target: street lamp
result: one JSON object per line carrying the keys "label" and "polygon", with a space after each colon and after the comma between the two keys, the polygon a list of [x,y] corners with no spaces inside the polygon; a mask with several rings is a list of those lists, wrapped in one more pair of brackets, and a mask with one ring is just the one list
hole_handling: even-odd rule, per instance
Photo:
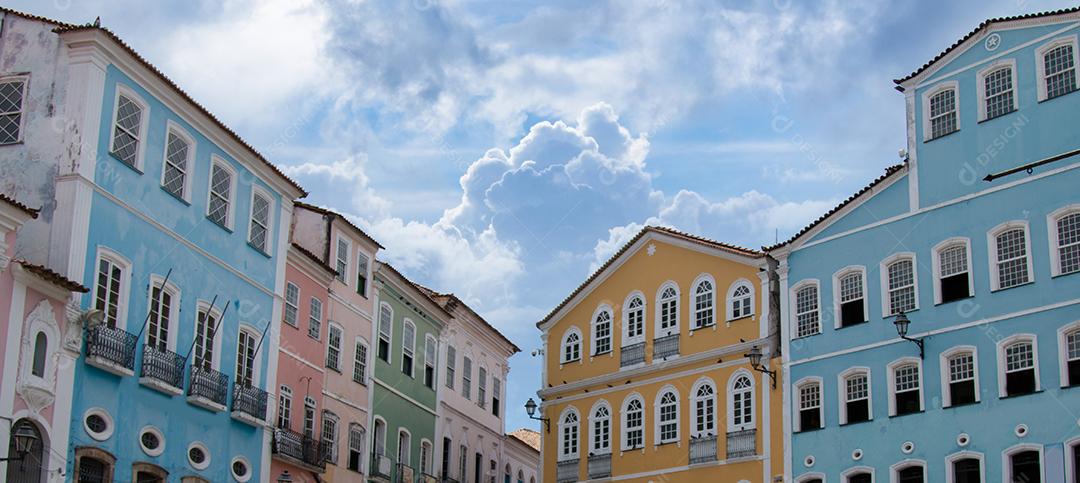
{"label": "street lamp", "polygon": [[292,483],[293,479],[291,475],[288,470],[284,470],[277,479],[277,483]]}
{"label": "street lamp", "polygon": [[911,338],[907,336],[910,323],[910,321],[903,312],[901,312],[895,316],[894,322],[897,332],[901,339],[913,342],[919,347],[921,359],[925,359],[924,352],[924,338]]}
{"label": "street lamp", "polygon": [[753,369],[759,372],[769,375],[772,381],[772,387],[776,389],[776,372],[768,370],[762,363],[763,354],[758,347],[754,346],[749,353],[743,355],[748,358]]}
{"label": "street lamp", "polygon": [[529,398],[525,405],[526,411],[530,419],[541,421],[545,422],[545,431],[549,433],[550,431],[550,419],[536,416],[535,415],[537,409],[537,405],[535,401],[531,398]]}
{"label": "street lamp", "polygon": [[28,424],[19,425],[11,437],[17,457],[12,457],[0,458],[0,461],[18,461],[23,459],[27,453],[29,453],[34,444],[39,439],[32,427]]}

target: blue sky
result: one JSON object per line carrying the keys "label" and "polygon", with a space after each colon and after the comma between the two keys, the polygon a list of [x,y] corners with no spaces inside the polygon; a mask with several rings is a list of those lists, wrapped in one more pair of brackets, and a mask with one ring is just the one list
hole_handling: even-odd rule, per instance
{"label": "blue sky", "polygon": [[903,100],[890,81],[914,70],[987,18],[1062,8],[1063,1],[867,2],[769,0],[756,2],[439,0],[241,0],[184,2],[17,0],[10,7],[75,23],[91,22],[96,16],[313,193],[307,200],[348,214],[389,249],[381,255],[417,282],[460,296],[524,349],[511,363],[507,428],[535,427],[520,407],[539,386],[539,360],[528,354],[540,344],[534,324],[645,223],[662,224],[755,248],[785,238],[899,161],[896,152],[905,145]]}

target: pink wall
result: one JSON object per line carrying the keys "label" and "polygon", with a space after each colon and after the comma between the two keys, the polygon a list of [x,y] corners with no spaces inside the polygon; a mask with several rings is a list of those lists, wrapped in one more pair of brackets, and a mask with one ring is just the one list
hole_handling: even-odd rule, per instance
{"label": "pink wall", "polygon": [[[277,382],[273,391],[276,397],[282,384],[291,387],[293,395],[291,429],[298,432],[302,431],[304,396],[309,395],[317,402],[317,415],[324,409],[322,392],[324,383],[325,349],[328,323],[327,318],[327,287],[318,281],[302,267],[305,261],[298,258],[305,256],[290,248],[286,269],[286,281],[299,287],[299,298],[297,323],[295,327],[281,320],[281,336],[277,374]],[[317,341],[309,336],[310,300],[313,296],[323,303],[323,312],[320,337]],[[321,417],[316,417],[316,434],[319,433]],[[277,413],[271,423],[276,424]],[[306,379],[310,377],[310,387]]]}

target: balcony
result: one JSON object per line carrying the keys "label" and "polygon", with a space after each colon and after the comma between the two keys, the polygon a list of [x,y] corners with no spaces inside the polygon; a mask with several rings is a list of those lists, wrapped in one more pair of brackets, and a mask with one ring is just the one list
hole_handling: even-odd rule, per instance
{"label": "balcony", "polygon": [[578,481],[579,468],[579,459],[559,461],[557,464],[557,483],[569,483]]}
{"label": "balcony", "polygon": [[183,376],[185,363],[185,359],[174,352],[160,349],[146,345],[144,349],[140,378],[140,383],[154,389],[169,395],[178,395],[182,393]]}
{"label": "balcony", "polygon": [[433,475],[425,474],[426,473],[421,473],[418,479],[418,483],[439,483],[439,479]]}
{"label": "balcony", "polygon": [[288,463],[295,464],[318,473],[324,472],[326,463],[326,452],[323,443],[311,437],[283,428],[274,428],[272,452],[274,456]]}
{"label": "balcony", "polygon": [[216,370],[193,366],[190,373],[190,379],[188,391],[188,403],[216,412],[225,410],[228,391],[228,376]]}
{"label": "balcony", "polygon": [[372,462],[370,470],[370,474],[373,480],[374,479],[386,481],[390,481],[392,476],[392,462],[390,458],[384,455],[376,453],[372,457]]}
{"label": "balcony", "polygon": [[732,459],[748,457],[756,455],[756,429],[741,430],[743,431],[727,432],[727,442],[726,447],[727,459]]}
{"label": "balcony", "polygon": [[612,457],[610,453],[609,454],[595,455],[590,455],[587,462],[589,479],[606,478],[611,476],[611,463]]}
{"label": "balcony", "polygon": [[708,435],[690,439],[689,465],[712,462],[717,460],[718,449],[717,451],[718,437],[715,435]]}
{"label": "balcony", "polygon": [[655,339],[653,343],[653,361],[660,360],[665,360],[670,357],[679,355],[679,350],[680,334],[677,333]]}
{"label": "balcony", "polygon": [[234,384],[232,410],[231,414],[232,418],[256,427],[262,426],[266,420],[268,393],[257,387],[237,384]]}
{"label": "balcony", "polygon": [[416,474],[415,469],[408,465],[401,463],[397,463],[395,473],[396,476],[395,483],[414,483],[416,480]]}
{"label": "balcony", "polygon": [[622,346],[620,353],[620,367],[634,366],[645,362],[645,342]]}
{"label": "balcony", "polygon": [[88,329],[86,339],[86,362],[90,365],[119,376],[134,376],[135,349],[137,344],[137,336],[118,328],[110,327],[104,324],[99,324]]}
{"label": "balcony", "polygon": [[459,483],[457,479],[452,478],[448,476],[444,476],[440,479],[442,483]]}

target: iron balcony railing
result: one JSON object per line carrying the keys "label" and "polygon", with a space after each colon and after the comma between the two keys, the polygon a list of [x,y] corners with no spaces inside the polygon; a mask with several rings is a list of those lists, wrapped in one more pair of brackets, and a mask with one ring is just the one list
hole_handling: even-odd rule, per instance
{"label": "iron balcony railing", "polygon": [[662,359],[660,360],[679,354],[679,348],[680,334],[677,333],[655,339],[653,343],[653,360]]}
{"label": "iron balcony railing", "polygon": [[238,384],[234,384],[233,401],[232,411],[246,414],[260,421],[265,421],[267,412],[268,394],[267,392],[257,387]]}
{"label": "iron balcony railing", "polygon": [[190,375],[190,382],[187,396],[204,398],[218,405],[225,406],[228,392],[228,376],[218,371],[197,366],[193,366]]}
{"label": "iron balcony railing", "polygon": [[415,469],[408,465],[403,463],[397,463],[395,472],[396,476],[395,483],[415,483],[416,479],[416,473]]}
{"label": "iron balcony railing", "polygon": [[86,340],[86,358],[91,359],[97,359],[130,371],[134,371],[135,353],[137,342],[137,336],[121,329],[101,324],[88,329]]}
{"label": "iron balcony railing", "polygon": [[174,388],[182,388],[182,383],[185,361],[183,357],[176,353],[168,350],[163,350],[148,345],[144,347],[144,351],[141,369],[141,377],[154,379]]}
{"label": "iron balcony railing", "polygon": [[645,362],[645,343],[643,342],[642,342],[621,347],[621,353],[620,357],[621,361],[621,367],[625,367]]}
{"label": "iron balcony railing", "polygon": [[578,479],[578,475],[579,459],[574,459],[570,460],[559,461],[557,464],[557,483],[565,483],[576,482]]}
{"label": "iron balcony railing", "polygon": [[388,480],[391,478],[392,462],[390,458],[385,455],[377,453],[372,454],[372,461],[370,473],[373,478],[378,478]]}
{"label": "iron balcony railing", "polygon": [[595,455],[589,455],[587,464],[588,466],[588,474],[590,479],[603,478],[611,476],[611,463],[612,457],[610,453],[609,454]]}
{"label": "iron balcony railing", "polygon": [[273,453],[279,455],[287,457],[319,470],[325,469],[327,452],[324,444],[314,438],[283,428],[275,428],[273,442]]}
{"label": "iron balcony railing", "polygon": [[718,439],[717,435],[708,435],[690,439],[690,447],[689,464],[696,464],[716,461],[718,452],[717,447]]}
{"label": "iron balcony railing", "polygon": [[726,447],[727,459],[741,458],[756,455],[756,429],[748,429],[746,430],[736,431],[727,433],[727,443]]}

